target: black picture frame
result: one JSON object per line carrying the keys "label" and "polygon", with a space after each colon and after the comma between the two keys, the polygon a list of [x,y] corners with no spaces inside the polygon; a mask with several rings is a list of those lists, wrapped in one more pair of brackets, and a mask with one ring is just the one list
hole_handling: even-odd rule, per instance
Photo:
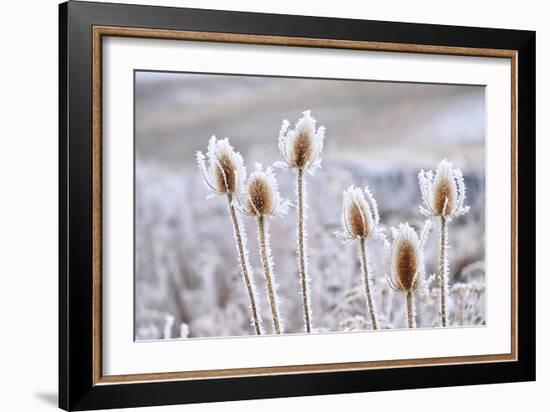
{"label": "black picture frame", "polygon": [[[535,84],[535,32],[527,31],[282,15],[70,1],[59,5],[59,406],[66,410],[83,410],[314,395],[526,381],[535,380]],[[93,198],[92,157],[93,110],[92,105],[92,39],[94,26],[105,26],[311,38],[439,46],[512,50],[517,52],[517,216],[518,269],[517,290],[517,361],[494,362],[314,373],[305,373],[206,379],[145,382],[99,385],[94,383],[92,263],[93,257],[92,202]]]}

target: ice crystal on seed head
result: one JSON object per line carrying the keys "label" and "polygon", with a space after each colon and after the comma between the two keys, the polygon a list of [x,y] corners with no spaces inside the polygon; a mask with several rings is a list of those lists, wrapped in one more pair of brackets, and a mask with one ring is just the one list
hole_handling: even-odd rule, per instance
{"label": "ice crystal on seed head", "polygon": [[466,197],[466,188],[461,170],[453,167],[452,163],[444,159],[438,164],[435,174],[432,170],[426,172],[422,169],[418,175],[423,204],[420,208],[421,213],[428,217],[435,216],[440,216],[451,219],[465,214],[469,211],[469,207],[464,205]]}
{"label": "ice crystal on seed head", "polygon": [[246,200],[244,206],[244,212],[251,216],[281,216],[287,213],[289,202],[286,200],[282,200],[278,191],[278,186],[277,181],[272,169],[268,167],[264,170],[261,163],[256,163],[254,172],[251,173],[246,183]]}
{"label": "ice crystal on seed head", "polygon": [[313,174],[315,169],[320,167],[325,135],[325,128],[322,126],[316,129],[316,119],[311,116],[311,110],[303,111],[303,116],[298,120],[294,128],[289,130],[290,123],[285,119],[282,124],[279,135],[279,150],[283,159],[283,162],[276,162],[275,166],[285,168],[306,170]]}
{"label": "ice crystal on seed head", "polygon": [[408,223],[399,224],[398,228],[392,228],[393,241],[390,248],[389,265],[387,283],[393,290],[401,292],[417,291],[422,285],[424,274],[424,260],[422,247],[430,227],[427,222],[420,239],[416,232]]}
{"label": "ice crystal on seed head", "polygon": [[198,151],[196,154],[198,165],[206,183],[213,192],[219,194],[237,194],[242,192],[245,179],[246,179],[246,170],[243,163],[243,159],[240,153],[236,152],[230,144],[228,138],[218,139],[213,135],[209,141],[206,159],[202,152]]}
{"label": "ice crystal on seed head", "polygon": [[363,239],[375,236],[380,235],[379,227],[379,215],[376,201],[367,186],[363,189],[353,186],[351,186],[343,192],[343,208],[341,220],[342,222],[342,232],[337,234],[345,241],[350,241],[356,239]]}

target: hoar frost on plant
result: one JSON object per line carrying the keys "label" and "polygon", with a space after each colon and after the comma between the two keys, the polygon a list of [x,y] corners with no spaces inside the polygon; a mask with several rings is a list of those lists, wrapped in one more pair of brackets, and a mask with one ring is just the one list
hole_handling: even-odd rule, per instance
{"label": "hoar frost on plant", "polygon": [[450,314],[449,318],[450,324],[458,326],[463,325],[476,325],[485,324],[484,308],[485,290],[485,284],[477,282],[472,282],[468,283],[457,283],[453,285],[448,294],[452,297],[453,306],[453,310]]}
{"label": "hoar frost on plant", "polygon": [[301,178],[296,186],[295,195],[298,200],[298,224],[296,230],[296,236],[298,243],[298,262],[301,281],[301,286],[300,293],[304,307],[304,323],[306,332],[311,332],[313,327],[312,324],[313,311],[311,301],[311,278],[309,275],[309,260],[307,252],[308,248],[308,233],[305,227],[307,219],[308,202],[307,201],[307,180]]}
{"label": "hoar frost on plant", "polygon": [[230,144],[228,138],[218,140],[213,135],[209,141],[207,154],[208,160],[208,165],[205,160],[205,156],[199,150],[196,154],[198,165],[206,184],[215,194],[226,195],[229,210],[233,226],[233,231],[244,283],[249,297],[251,317],[251,323],[258,335],[263,333],[262,323],[258,305],[258,296],[248,256],[246,230],[235,210],[234,202],[234,196],[242,192],[246,178],[246,171],[242,157]]}
{"label": "hoar frost on plant", "polygon": [[458,168],[454,168],[451,162],[444,159],[437,165],[435,173],[431,170],[427,171],[421,170],[418,175],[419,182],[423,203],[419,208],[421,213],[428,217],[442,216],[447,219],[451,219],[466,214],[470,208],[464,205],[466,197],[466,185],[465,187],[462,171]]}
{"label": "hoar frost on plant", "polygon": [[242,211],[249,216],[256,217],[258,225],[258,239],[266,286],[266,290],[270,304],[273,322],[273,328],[276,334],[284,333],[284,320],[281,314],[278,292],[278,284],[275,277],[273,260],[271,250],[270,241],[269,223],[265,217],[280,217],[285,215],[288,210],[288,200],[282,200],[279,194],[277,181],[271,168],[269,166],[264,172],[263,167],[260,163],[256,163],[254,172],[249,177],[246,184],[246,194],[244,204]]}
{"label": "hoar frost on plant", "polygon": [[449,264],[448,257],[449,244],[448,235],[448,224],[452,219],[466,214],[470,210],[469,206],[464,206],[466,195],[466,188],[461,170],[453,167],[452,163],[444,159],[438,164],[435,174],[432,170],[427,172],[421,171],[418,175],[420,189],[422,197],[423,203],[419,208],[421,213],[428,217],[440,217],[440,255],[439,270],[440,296],[440,307],[441,323],[444,328],[447,324],[447,312],[446,303],[448,295]]}
{"label": "hoar frost on plant", "polygon": [[377,204],[375,199],[368,187],[361,189],[352,185],[343,192],[343,202],[341,222],[342,226],[342,233],[336,233],[345,242],[349,242],[355,240],[359,240],[359,259],[361,263],[362,277],[368,311],[370,315],[373,330],[378,328],[376,317],[376,307],[373,296],[372,289],[373,290],[370,258],[367,252],[366,241],[369,238],[376,237],[385,239],[379,227],[379,216]]}
{"label": "hoar frost on plant", "polygon": [[242,192],[246,178],[246,170],[244,166],[243,159],[239,152],[235,152],[230,144],[228,138],[218,139],[213,135],[208,143],[207,160],[201,151],[197,151],[196,156],[199,168],[205,181],[211,190],[217,194],[236,194]]}
{"label": "hoar frost on plant", "polygon": [[[184,337],[178,326],[183,322],[188,325],[188,338],[251,335],[249,304],[238,265],[233,265],[235,254],[234,237],[229,234],[230,222],[221,203],[203,200],[206,186],[196,168],[167,169],[156,164],[144,163],[138,157],[136,167],[136,340],[163,339],[166,315],[170,314],[176,317],[170,339]],[[366,174],[379,204],[385,207],[381,218],[393,226],[417,216],[415,202],[419,192],[416,185],[418,172],[413,169],[390,171],[360,171],[360,175],[350,172],[345,165],[330,164],[322,179],[311,179],[307,189],[313,194],[322,193],[324,198],[309,209],[310,229],[310,269],[314,282],[312,306],[315,313],[315,331],[368,330],[371,322],[365,318],[364,286],[357,272],[356,248],[339,247],[340,240],[333,236],[334,230],[341,230],[342,190]],[[453,251],[457,264],[452,266],[449,295],[449,326],[485,325],[485,266],[482,253],[483,243],[483,214],[478,215],[483,208],[484,178],[472,172],[466,182],[473,181],[468,193],[472,203],[472,211],[456,222],[456,231],[452,231]],[[271,220],[270,241],[278,278],[281,309],[284,316],[286,333],[299,333],[304,330],[298,279],[293,274],[296,269],[293,238],[295,228],[292,219]],[[403,295],[387,287],[383,275],[387,270],[387,256],[378,243],[372,242],[369,253],[374,274],[372,294],[377,306],[379,329],[407,328],[406,302]],[[435,281],[428,293],[422,293],[423,288],[415,295],[416,321],[420,328],[439,327],[439,287]],[[437,236],[431,236],[424,250],[427,275],[437,271]],[[279,179],[280,194],[292,193],[295,184],[289,175]],[[250,264],[261,271],[261,263],[252,248],[257,242],[251,242]],[[269,305],[267,299],[262,299],[262,313],[268,317]],[[258,295],[263,298],[264,287],[257,278]],[[250,233],[253,222],[242,219]],[[414,221],[414,228],[420,228],[422,221]]]}
{"label": "hoar frost on plant", "polygon": [[427,220],[421,235],[419,238],[415,230],[407,223],[400,224],[397,228],[391,228],[393,240],[390,247],[390,253],[388,261],[388,272],[387,283],[393,290],[398,292],[419,291],[425,283],[423,248],[427,237],[431,228],[431,222]]}
{"label": "hoar frost on plant", "polygon": [[[273,171],[258,164],[248,178],[242,156],[233,149],[228,139],[210,138],[206,155],[197,151],[197,164],[211,194],[225,196],[235,237],[224,236],[225,226],[217,206],[205,206],[194,187],[196,173],[183,183],[177,174],[146,175],[156,167],[140,167],[139,182],[146,179],[151,189],[141,194],[147,197],[145,214],[141,215],[136,247],[150,249],[151,262],[141,258],[136,264],[140,282],[147,283],[139,287],[140,298],[147,296],[136,311],[137,335],[152,338],[190,337],[246,334],[247,303],[240,287],[233,286],[236,273],[227,263],[236,245],[241,274],[249,300],[248,305],[252,325],[258,334],[263,333],[260,313],[271,309],[276,334],[284,332],[281,302],[290,322],[286,322],[291,332],[299,331],[302,304],[306,332],[337,330],[361,330],[369,327],[365,312],[365,294],[373,328],[375,311],[379,328],[398,328],[406,320],[410,326],[417,322],[422,327],[437,326],[437,290],[429,290],[429,279],[425,282],[423,249],[430,224],[429,220],[420,236],[407,223],[394,228],[392,245],[385,239],[376,202],[370,190],[347,185],[358,179],[375,177],[376,191],[385,206],[383,215],[391,224],[416,218],[403,205],[415,203],[410,184],[418,178],[422,199],[421,212],[428,217],[438,217],[441,222],[439,260],[443,327],[447,324],[445,307],[449,314],[448,325],[484,324],[485,287],[481,280],[485,275],[484,268],[476,266],[475,276],[459,268],[471,262],[468,248],[453,248],[460,263],[454,274],[454,282],[447,298],[447,281],[450,275],[448,257],[449,244],[448,223],[456,217],[465,215],[470,209],[465,205],[466,188],[461,171],[444,159],[434,171],[406,172],[400,170],[391,176],[360,166],[358,172],[341,165],[332,165],[319,179],[305,180],[306,172],[313,174],[320,167],[325,135],[324,127],[318,127],[310,111],[305,111],[292,129],[287,119],[282,122],[278,145],[282,160],[274,165],[295,171],[295,189],[298,220],[296,230],[300,294],[296,293],[298,281],[291,275],[295,268],[287,258],[295,251],[285,241],[294,225],[280,224],[269,226],[271,218],[285,216],[289,203],[280,198],[278,184]],[[267,304],[262,305],[255,285],[248,251],[245,225],[236,210],[255,219],[258,226],[258,249],[266,283]],[[345,242],[359,241],[359,266],[348,249],[335,247],[336,239],[330,236],[339,223],[331,219],[339,214],[334,206],[346,186],[343,196],[339,237]],[[372,274],[385,269],[380,267],[383,251],[374,243],[366,250],[367,239],[382,238],[387,250],[389,269],[384,285]],[[457,238],[462,245],[479,225],[474,218],[458,221]],[[322,193],[322,201],[308,208],[306,187],[312,187],[312,193]],[[273,255],[286,257],[278,261],[282,287],[275,281]],[[314,275],[313,297],[317,316],[315,329],[312,324],[312,294],[310,272]],[[435,260],[429,249],[427,266],[432,272]],[[175,299],[175,304],[157,304],[163,295],[166,300]],[[310,209],[311,226],[306,230],[306,213]],[[481,201],[476,195],[473,206],[477,213]],[[147,293],[159,283],[157,297]],[[284,191],[291,191],[288,180],[282,179]],[[173,187],[187,186],[184,196]],[[479,182],[484,180],[475,176],[474,193]],[[364,274],[360,280],[357,276],[358,265]],[[205,241],[194,242],[198,236],[205,236]],[[406,302],[398,292],[408,293]],[[310,269],[308,262],[308,254],[312,256]]]}
{"label": "hoar frost on plant", "polygon": [[387,283],[394,291],[406,294],[407,302],[407,315],[409,328],[416,327],[416,307],[414,303],[414,296],[425,283],[424,276],[424,262],[423,247],[431,227],[431,222],[427,220],[420,239],[415,230],[407,223],[401,224],[396,228],[391,229],[393,240],[388,261],[388,272]]}
{"label": "hoar frost on plant", "polygon": [[256,163],[254,171],[250,175],[247,180],[242,211],[249,216],[261,217],[259,216],[280,217],[287,214],[289,206],[289,201],[281,199],[278,188],[277,180],[272,168],[268,167],[264,170],[261,163]]}
{"label": "hoar frost on plant", "polygon": [[382,233],[379,227],[380,218],[376,201],[368,186],[363,189],[356,187],[352,185],[343,192],[343,203],[341,219],[342,231],[335,234],[345,242],[372,237],[382,237]]}
{"label": "hoar frost on plant", "polygon": [[276,162],[274,166],[291,169],[296,172],[296,193],[298,214],[297,235],[297,243],[298,261],[301,285],[301,293],[304,312],[304,328],[306,333],[310,333],[312,329],[311,299],[310,288],[311,280],[308,272],[307,239],[307,232],[305,226],[307,217],[306,182],[304,178],[304,171],[313,174],[316,169],[320,167],[326,129],[322,126],[316,129],[316,119],[312,116],[310,110],[305,110],[293,129],[289,129],[290,124],[288,120],[283,120],[279,135],[278,146],[283,161]]}
{"label": "hoar frost on plant", "polygon": [[311,116],[311,110],[303,111],[303,115],[297,122],[294,129],[289,129],[290,124],[288,120],[284,119],[280,130],[278,143],[281,156],[284,161],[275,163],[275,167],[288,168],[297,171],[299,170],[308,171],[313,174],[315,170],[321,166],[321,155],[323,151],[325,132],[325,127],[321,126],[316,129],[316,119]]}

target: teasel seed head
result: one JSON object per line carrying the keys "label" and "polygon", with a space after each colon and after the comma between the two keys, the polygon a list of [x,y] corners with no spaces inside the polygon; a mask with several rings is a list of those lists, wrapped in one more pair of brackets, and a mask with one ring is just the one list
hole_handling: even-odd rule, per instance
{"label": "teasel seed head", "polygon": [[449,219],[463,215],[469,211],[469,207],[464,205],[466,197],[466,188],[461,170],[453,167],[452,163],[444,159],[438,165],[435,173],[431,170],[427,172],[422,170],[418,175],[423,204],[420,208],[421,213],[428,217],[439,216]]}
{"label": "teasel seed head", "polygon": [[311,110],[303,111],[303,116],[298,120],[294,128],[289,130],[290,123],[287,119],[283,120],[282,126],[279,135],[279,148],[283,161],[274,163],[276,167],[289,168],[295,170],[303,170],[312,173],[320,167],[325,135],[325,128],[322,126],[316,129],[316,119],[311,116]]}
{"label": "teasel seed head", "polygon": [[390,246],[388,268],[389,275],[386,280],[389,286],[394,290],[400,292],[415,292],[422,287],[424,279],[424,264],[423,247],[431,227],[431,221],[427,220],[421,235],[419,238],[415,230],[407,223],[400,224],[397,228],[391,228],[393,241]]}
{"label": "teasel seed head", "polygon": [[245,194],[246,198],[243,207],[243,212],[250,216],[281,216],[287,213],[289,204],[287,200],[281,199],[278,189],[278,183],[271,167],[268,167],[264,170],[261,163],[256,163],[254,172],[251,173],[246,183]]}
{"label": "teasel seed head", "polygon": [[217,194],[237,194],[242,193],[245,179],[246,179],[246,170],[243,163],[243,159],[240,153],[236,152],[230,144],[228,138],[218,140],[213,135],[209,141],[206,159],[202,152],[198,151],[196,155],[199,168],[207,184],[212,191]]}
{"label": "teasel seed head", "polygon": [[342,232],[336,234],[346,241],[351,241],[357,239],[364,239],[380,235],[379,224],[379,215],[376,201],[367,186],[363,189],[352,185],[343,192],[343,208],[341,220],[342,220]]}

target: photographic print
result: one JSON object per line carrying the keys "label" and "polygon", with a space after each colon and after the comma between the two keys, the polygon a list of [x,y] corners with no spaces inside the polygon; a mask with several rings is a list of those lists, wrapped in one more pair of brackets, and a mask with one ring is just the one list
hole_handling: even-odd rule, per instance
{"label": "photographic print", "polygon": [[485,87],[472,85],[387,82],[365,80],[298,78],[135,70],[134,79],[135,214],[134,218],[135,334],[136,341],[309,333],[377,332],[391,329],[475,327],[485,326]]}
{"label": "photographic print", "polygon": [[59,406],[67,410],[137,407],[525,381],[535,380],[535,185],[535,31],[180,8],[70,1],[59,6]]}

